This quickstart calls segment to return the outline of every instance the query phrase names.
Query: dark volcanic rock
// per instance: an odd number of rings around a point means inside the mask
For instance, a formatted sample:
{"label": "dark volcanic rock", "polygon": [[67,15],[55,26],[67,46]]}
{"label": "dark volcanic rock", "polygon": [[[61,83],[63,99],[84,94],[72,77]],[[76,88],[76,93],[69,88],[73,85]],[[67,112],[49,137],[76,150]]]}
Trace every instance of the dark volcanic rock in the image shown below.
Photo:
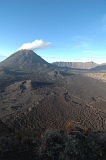
{"label": "dark volcanic rock", "polygon": [[8,128],[8,126],[0,120],[0,137],[5,135],[9,133],[10,133],[10,128]]}
{"label": "dark volcanic rock", "polygon": [[[0,94],[0,119],[6,123],[9,126],[14,129],[20,130],[26,128],[38,128],[36,129],[45,128],[59,128],[57,129],[63,128],[66,123],[72,120],[75,124],[84,128],[90,128],[95,131],[104,130],[106,129],[106,123],[105,125],[106,117],[106,108],[103,107],[106,105],[106,83],[104,83],[88,77],[84,77],[80,75],[72,75],[67,77],[65,77],[63,82],[61,77],[56,77],[57,81],[53,81],[49,82],[45,82],[28,80],[16,82],[6,87],[5,91]],[[99,106],[100,103],[100,108]]]}
{"label": "dark volcanic rock", "polygon": [[[106,130],[106,87],[106,83],[101,82],[92,78],[83,76],[84,71],[80,70],[74,70],[66,68],[61,68],[56,67],[54,68],[50,66],[52,66],[31,50],[20,50],[12,55],[0,64],[1,67],[0,72],[0,118],[3,122],[14,130],[19,130],[31,128],[38,128],[36,129],[45,128],[55,128],[59,129],[64,127],[67,122],[72,121],[78,126],[80,126],[83,128],[90,128],[95,131],[102,131]],[[93,61],[89,63],[93,66]]]}

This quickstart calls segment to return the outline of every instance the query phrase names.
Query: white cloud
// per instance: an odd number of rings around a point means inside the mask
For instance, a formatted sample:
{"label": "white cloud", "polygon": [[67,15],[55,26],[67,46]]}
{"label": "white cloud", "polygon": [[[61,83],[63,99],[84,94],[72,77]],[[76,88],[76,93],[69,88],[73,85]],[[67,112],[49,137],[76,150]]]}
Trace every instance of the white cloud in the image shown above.
{"label": "white cloud", "polygon": [[41,38],[40,40],[36,40],[32,42],[23,44],[18,50],[25,49],[32,50],[36,50],[37,49],[49,47],[51,43],[49,42],[44,42]]}

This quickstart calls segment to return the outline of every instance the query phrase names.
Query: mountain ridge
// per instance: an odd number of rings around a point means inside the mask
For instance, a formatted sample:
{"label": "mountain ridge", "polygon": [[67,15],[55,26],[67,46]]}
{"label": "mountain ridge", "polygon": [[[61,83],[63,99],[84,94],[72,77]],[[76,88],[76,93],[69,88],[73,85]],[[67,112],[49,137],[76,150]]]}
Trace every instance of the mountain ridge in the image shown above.
{"label": "mountain ridge", "polygon": [[16,69],[16,68],[22,70],[33,70],[33,71],[39,68],[45,67],[43,68],[52,67],[60,67],[74,69],[80,69],[101,70],[106,70],[106,63],[99,64],[92,61],[88,62],[67,62],[61,61],[50,63],[45,60],[40,56],[36,54],[33,50],[32,50],[23,49],[19,50],[12,54],[4,60],[1,63],[0,61],[0,66],[1,68],[5,68]]}
{"label": "mountain ridge", "polygon": [[76,69],[91,69],[97,67],[99,64],[96,63],[91,61],[92,62],[54,62],[53,64],[58,66],[59,67],[66,67]]}

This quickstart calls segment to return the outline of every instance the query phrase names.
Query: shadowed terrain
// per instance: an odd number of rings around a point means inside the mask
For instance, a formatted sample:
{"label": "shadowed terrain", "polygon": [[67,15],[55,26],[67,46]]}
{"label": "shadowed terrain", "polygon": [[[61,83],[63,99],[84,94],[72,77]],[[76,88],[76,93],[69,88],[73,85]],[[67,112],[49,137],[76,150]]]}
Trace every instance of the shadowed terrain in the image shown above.
{"label": "shadowed terrain", "polygon": [[[106,124],[106,83],[100,80],[102,79],[99,76],[105,77],[105,72],[91,72],[91,70],[78,70],[66,68],[59,68],[46,62],[40,57],[32,51],[22,50],[15,53],[4,61],[0,63],[0,121],[1,137],[1,148],[0,152],[2,157],[4,150],[7,155],[15,157],[15,152],[17,153],[21,150],[23,151],[22,156],[26,157],[24,156],[24,150],[26,155],[27,147],[30,155],[29,160],[31,157],[31,155],[35,154],[35,150],[37,150],[37,156],[43,151],[42,158],[46,154],[47,148],[43,148],[45,141],[43,138],[43,145],[42,142],[42,138],[36,145],[41,147],[36,148],[32,141],[32,137],[33,137],[35,142],[35,137],[39,139],[39,136],[44,138],[44,135],[47,130],[60,131],[55,134],[61,134],[60,130],[64,130],[64,136],[66,136],[66,132],[68,132],[67,125],[69,129],[70,124],[72,124],[73,128],[79,128],[78,131],[81,130],[81,134],[85,134],[85,131],[89,131],[93,137],[93,133],[97,134],[96,138],[99,132],[101,137],[100,143],[105,140]],[[27,145],[23,144],[22,138],[25,138],[25,142]],[[13,151],[15,146],[18,151]],[[31,146],[34,150],[32,154]],[[6,145],[3,150],[4,143]],[[35,147],[33,148],[32,143]],[[5,137],[5,132],[7,134]],[[27,135],[27,138],[24,136]],[[10,149],[12,152],[11,154]],[[64,153],[65,156],[65,150]]]}
{"label": "shadowed terrain", "polygon": [[[53,67],[49,68],[45,68],[45,66],[40,70],[36,69],[33,73],[29,70],[24,72],[25,71],[19,69],[17,70],[3,67],[0,71],[1,76],[0,81],[1,88],[0,89],[1,93],[0,94],[0,119],[11,127],[15,130],[21,130],[24,128],[40,128],[38,129],[44,128],[51,127],[60,129],[68,121],[72,120],[76,126],[79,126],[83,128],[90,128],[95,131],[104,131],[106,128],[106,107],[105,109],[106,101],[106,84],[98,80],[89,77],[83,76],[83,71],[79,70],[63,69]],[[23,59],[26,57],[26,51],[28,55],[28,51],[23,50],[15,53],[15,57],[25,54],[25,57],[23,55]],[[12,62],[11,57],[10,57],[6,60],[8,63],[8,59]],[[31,58],[34,53],[31,53]],[[14,60],[12,66],[14,66]]]}

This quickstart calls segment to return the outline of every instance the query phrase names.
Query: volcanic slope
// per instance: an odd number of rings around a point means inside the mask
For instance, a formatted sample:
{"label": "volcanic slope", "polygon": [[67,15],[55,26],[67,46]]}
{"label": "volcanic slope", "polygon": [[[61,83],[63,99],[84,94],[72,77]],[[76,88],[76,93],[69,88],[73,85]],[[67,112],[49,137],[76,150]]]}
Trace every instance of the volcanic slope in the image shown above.
{"label": "volcanic slope", "polygon": [[33,129],[51,128],[55,128],[62,129],[67,123],[72,122],[76,126],[84,128],[90,128],[95,131],[102,131],[106,130],[106,83],[100,81],[92,78],[81,75],[81,71],[68,69],[55,68],[51,65],[38,56],[32,51],[22,50],[15,53],[7,59],[1,63],[0,76],[0,118],[3,122],[14,130]]}
{"label": "volcanic slope", "polygon": [[73,122],[77,126],[84,128],[90,128],[95,131],[102,131],[106,129],[106,107],[105,109],[106,103],[106,83],[101,82],[97,80],[88,77],[84,77],[78,74],[74,74],[65,77],[63,76],[52,77],[51,81],[35,81],[30,79],[22,81],[15,82],[5,88],[4,92],[0,93],[0,119],[13,129],[20,130],[27,128],[35,129],[48,128],[55,128],[62,129],[66,123]]}
{"label": "volcanic slope", "polygon": [[5,60],[0,63],[0,67],[15,69],[20,69],[26,71],[24,70],[30,71],[35,70],[42,67],[47,67],[51,65],[43,59],[34,52],[31,50],[20,50],[16,52],[10,56]]}

